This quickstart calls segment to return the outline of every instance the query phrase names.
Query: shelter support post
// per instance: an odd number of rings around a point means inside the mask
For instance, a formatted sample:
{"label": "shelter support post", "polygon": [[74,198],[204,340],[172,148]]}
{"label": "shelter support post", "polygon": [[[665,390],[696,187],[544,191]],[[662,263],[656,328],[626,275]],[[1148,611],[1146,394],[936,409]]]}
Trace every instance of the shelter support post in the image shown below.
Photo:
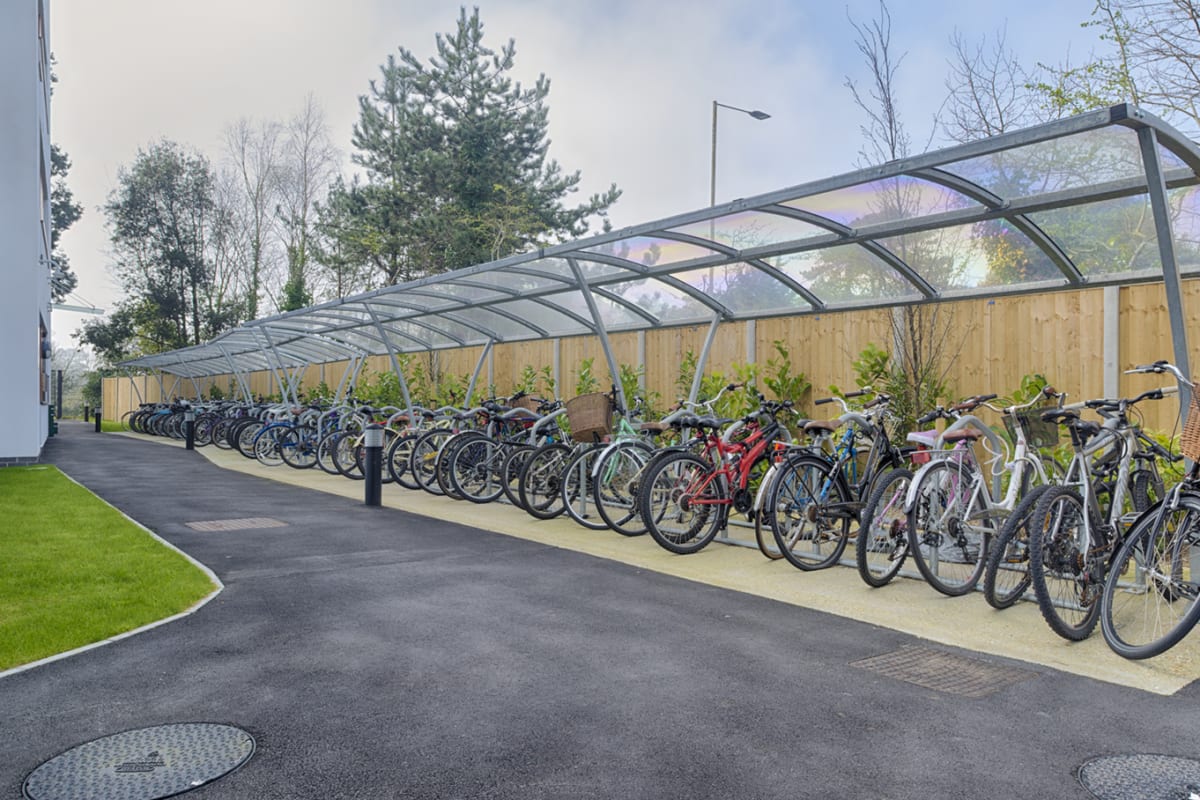
{"label": "shelter support post", "polygon": [[466,396],[464,402],[465,406],[470,407],[474,391],[479,375],[491,352],[494,344],[494,340],[489,339],[480,355],[475,366],[466,391]]}
{"label": "shelter support post", "polygon": [[413,410],[413,405],[405,376],[401,367],[394,347],[390,339],[387,335],[379,318],[374,308],[367,303],[366,307],[377,331],[387,350],[393,370],[398,380],[405,406],[411,421]]}
{"label": "shelter support post", "polygon": [[1121,396],[1119,347],[1120,335],[1120,311],[1119,307],[1120,287],[1110,286],[1103,289],[1103,397],[1114,398]]}
{"label": "shelter support post", "polygon": [[[1174,354],[1174,364],[1186,375],[1191,376],[1180,276],[1175,256],[1174,240],[1166,187],[1159,151],[1158,138],[1153,128],[1143,127],[1138,130],[1138,137],[1147,180],[1147,186],[1155,223],[1155,227],[1162,269]],[[1181,409],[1189,409],[1191,396],[1189,386],[1179,385]]]}
{"label": "shelter support post", "polygon": [[[272,371],[275,377],[280,393],[281,401],[286,401],[289,399],[288,394],[288,388],[285,384],[283,377],[284,368],[282,360],[279,355],[269,331],[266,327],[256,327],[255,331],[261,331],[266,340],[273,364]],[[295,398],[290,399],[295,403]]]}
{"label": "shelter support post", "polygon": [[720,315],[714,315],[697,361],[693,380],[688,399],[688,403],[695,403],[698,396],[704,372],[711,348],[715,338],[721,319]]}
{"label": "shelter support post", "polygon": [[630,408],[624,393],[619,370],[606,329],[604,322],[589,285],[578,263],[573,259],[567,259],[592,318],[595,328],[595,332],[601,344],[602,349],[609,368],[612,385],[615,391],[618,404],[625,414],[629,414]]}
{"label": "shelter support post", "polygon": [[218,351],[224,356],[227,363],[242,395],[243,400],[248,403],[253,401],[249,385],[243,373],[239,368],[226,349],[222,346],[218,345]]}
{"label": "shelter support post", "polygon": [[130,382],[135,394],[137,396],[139,405],[144,404],[144,400],[141,392],[131,372],[126,368],[125,373]]}

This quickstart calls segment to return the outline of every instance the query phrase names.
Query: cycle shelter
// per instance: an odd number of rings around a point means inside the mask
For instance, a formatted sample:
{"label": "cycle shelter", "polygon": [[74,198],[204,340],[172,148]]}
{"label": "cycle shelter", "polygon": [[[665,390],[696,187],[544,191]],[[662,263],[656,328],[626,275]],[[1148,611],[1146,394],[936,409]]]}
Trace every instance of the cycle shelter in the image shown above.
{"label": "cycle shelter", "polygon": [[204,344],[128,360],[120,366],[181,380],[232,374],[246,397],[250,372],[269,371],[283,396],[295,399],[296,376],[310,364],[349,360],[339,393],[367,355],[388,355],[408,400],[399,354],[479,346],[485,348],[470,382],[473,388],[492,344],[586,335],[597,336],[612,376],[619,374],[608,334],[679,326],[708,325],[691,392],[693,400],[720,322],[921,304],[983,296],[988,297],[1161,281],[1165,288],[1176,365],[1190,374],[1180,278],[1200,273],[1200,147],[1170,125],[1132,105],[1119,105],[1033,127],[493,261],[244,323]]}

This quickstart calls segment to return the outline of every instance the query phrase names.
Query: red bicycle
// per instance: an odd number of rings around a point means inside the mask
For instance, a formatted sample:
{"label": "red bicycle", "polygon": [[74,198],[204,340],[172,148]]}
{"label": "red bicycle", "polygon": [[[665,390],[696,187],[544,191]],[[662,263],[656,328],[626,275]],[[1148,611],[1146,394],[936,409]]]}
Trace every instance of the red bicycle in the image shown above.
{"label": "red bicycle", "polygon": [[755,490],[769,466],[768,452],[775,441],[788,434],[776,418],[780,412],[791,407],[792,403],[767,401],[760,396],[760,408],[732,425],[721,435],[718,431],[736,420],[705,417],[682,420],[682,424],[704,431],[705,444],[701,453],[682,451],[670,453],[647,464],[638,498],[641,516],[654,540],[666,550],[679,554],[695,553],[708,545],[727,524],[731,511],[751,514]]}

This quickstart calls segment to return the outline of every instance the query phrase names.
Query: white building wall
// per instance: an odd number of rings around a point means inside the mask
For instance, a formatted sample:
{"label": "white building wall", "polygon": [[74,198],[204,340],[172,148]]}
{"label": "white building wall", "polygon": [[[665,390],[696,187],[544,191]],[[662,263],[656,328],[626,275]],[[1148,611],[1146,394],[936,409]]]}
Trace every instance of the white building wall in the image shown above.
{"label": "white building wall", "polygon": [[50,218],[49,55],[48,24],[49,0],[5,0],[0,3],[0,420],[0,464],[36,460],[48,435],[49,359],[42,359],[42,346],[50,343]]}

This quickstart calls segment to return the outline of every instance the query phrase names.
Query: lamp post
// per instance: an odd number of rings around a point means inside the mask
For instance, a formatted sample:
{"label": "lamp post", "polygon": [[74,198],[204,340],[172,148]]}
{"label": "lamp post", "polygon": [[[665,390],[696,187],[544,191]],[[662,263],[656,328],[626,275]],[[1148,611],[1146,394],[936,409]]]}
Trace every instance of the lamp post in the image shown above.
{"label": "lamp post", "polygon": [[712,108],[711,164],[710,197],[710,207],[715,206],[716,202],[716,177],[717,155],[717,125],[719,108],[725,108],[743,113],[759,121],[768,119],[771,115],[760,110],[749,110],[721,103],[714,100]]}
{"label": "lamp post", "polygon": [[[771,115],[760,110],[750,110],[721,103],[714,99],[712,107],[710,195],[710,207],[715,207],[716,201],[717,135],[718,108],[725,108],[743,113],[759,121],[769,119]],[[709,268],[709,292],[715,285],[715,276],[713,268]],[[715,220],[710,220],[710,240],[715,241]]]}

